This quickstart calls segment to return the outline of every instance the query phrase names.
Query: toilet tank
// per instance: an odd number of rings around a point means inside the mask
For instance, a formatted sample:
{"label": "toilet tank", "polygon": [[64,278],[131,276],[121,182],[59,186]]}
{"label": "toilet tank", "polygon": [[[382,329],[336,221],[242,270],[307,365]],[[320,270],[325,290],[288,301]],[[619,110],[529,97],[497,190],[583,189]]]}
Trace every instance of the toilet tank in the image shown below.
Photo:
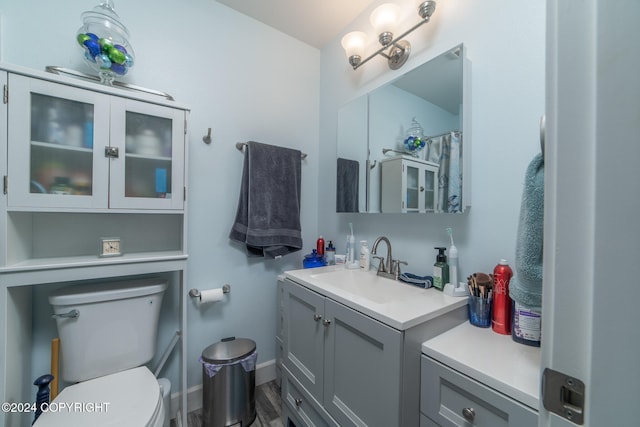
{"label": "toilet tank", "polygon": [[73,286],[54,291],[48,298],[56,315],[66,314],[73,310],[78,310],[78,317],[65,317],[55,316],[60,340],[61,362],[61,376],[65,381],[78,382],[118,372],[145,364],[153,358],[155,352],[159,317],[162,299],[167,286],[167,281],[158,277],[132,280]]}

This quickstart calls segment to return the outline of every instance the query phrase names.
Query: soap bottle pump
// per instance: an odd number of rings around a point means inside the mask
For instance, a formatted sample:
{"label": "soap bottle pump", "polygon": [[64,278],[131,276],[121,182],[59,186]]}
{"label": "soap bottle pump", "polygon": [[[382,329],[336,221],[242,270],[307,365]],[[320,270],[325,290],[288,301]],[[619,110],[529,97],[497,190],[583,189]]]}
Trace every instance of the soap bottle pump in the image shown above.
{"label": "soap bottle pump", "polygon": [[434,272],[433,277],[434,287],[439,290],[443,290],[445,284],[449,282],[449,270],[447,262],[447,258],[445,254],[446,248],[444,247],[435,247],[439,252],[436,258],[436,261],[434,265]]}

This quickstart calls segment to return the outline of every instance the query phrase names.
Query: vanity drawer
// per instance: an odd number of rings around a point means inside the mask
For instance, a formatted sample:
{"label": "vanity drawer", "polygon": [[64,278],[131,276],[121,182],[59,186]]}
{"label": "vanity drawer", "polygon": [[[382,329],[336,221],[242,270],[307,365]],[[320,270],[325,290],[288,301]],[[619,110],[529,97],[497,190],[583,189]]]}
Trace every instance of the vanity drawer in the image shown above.
{"label": "vanity drawer", "polygon": [[420,427],[437,427],[439,426],[432,421],[432,420],[427,417],[422,413],[420,415]]}
{"label": "vanity drawer", "polygon": [[423,355],[421,363],[421,396],[420,407],[422,413],[442,427],[456,426],[499,427],[538,427],[538,415],[536,411],[428,357]]}
{"label": "vanity drawer", "polygon": [[[289,371],[286,366],[282,366],[282,394],[283,404],[287,406],[290,412],[300,421],[301,425],[296,425],[296,427],[339,427],[330,416],[315,400],[293,376]],[[288,420],[284,420],[285,426],[288,426]]]}

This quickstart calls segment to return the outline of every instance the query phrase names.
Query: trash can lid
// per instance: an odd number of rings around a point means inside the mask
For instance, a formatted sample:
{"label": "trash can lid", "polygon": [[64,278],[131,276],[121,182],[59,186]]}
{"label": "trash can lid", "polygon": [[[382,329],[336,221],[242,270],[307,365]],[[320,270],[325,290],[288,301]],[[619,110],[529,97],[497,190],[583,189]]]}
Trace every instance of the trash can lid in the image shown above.
{"label": "trash can lid", "polygon": [[205,362],[210,363],[230,363],[243,358],[255,351],[256,345],[253,340],[242,338],[229,337],[222,340],[207,347],[203,350],[202,357]]}

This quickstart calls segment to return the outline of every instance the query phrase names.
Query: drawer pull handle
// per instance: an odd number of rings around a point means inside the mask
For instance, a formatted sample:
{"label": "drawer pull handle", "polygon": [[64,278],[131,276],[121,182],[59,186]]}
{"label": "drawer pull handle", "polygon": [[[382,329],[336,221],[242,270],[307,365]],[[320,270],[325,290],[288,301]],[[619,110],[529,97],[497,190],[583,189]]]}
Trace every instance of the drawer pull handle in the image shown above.
{"label": "drawer pull handle", "polygon": [[295,402],[296,407],[300,407],[302,403],[302,400],[301,399],[297,399],[296,397]]}
{"label": "drawer pull handle", "polygon": [[331,324],[331,320],[327,319],[325,319],[323,320],[323,324],[326,328],[327,327]]}
{"label": "drawer pull handle", "polygon": [[473,421],[475,416],[475,412],[473,408],[463,408],[462,413],[463,417],[468,421]]}
{"label": "drawer pull handle", "polygon": [[322,315],[318,314],[314,314],[313,317],[314,321],[316,321],[316,322],[322,319]]}

